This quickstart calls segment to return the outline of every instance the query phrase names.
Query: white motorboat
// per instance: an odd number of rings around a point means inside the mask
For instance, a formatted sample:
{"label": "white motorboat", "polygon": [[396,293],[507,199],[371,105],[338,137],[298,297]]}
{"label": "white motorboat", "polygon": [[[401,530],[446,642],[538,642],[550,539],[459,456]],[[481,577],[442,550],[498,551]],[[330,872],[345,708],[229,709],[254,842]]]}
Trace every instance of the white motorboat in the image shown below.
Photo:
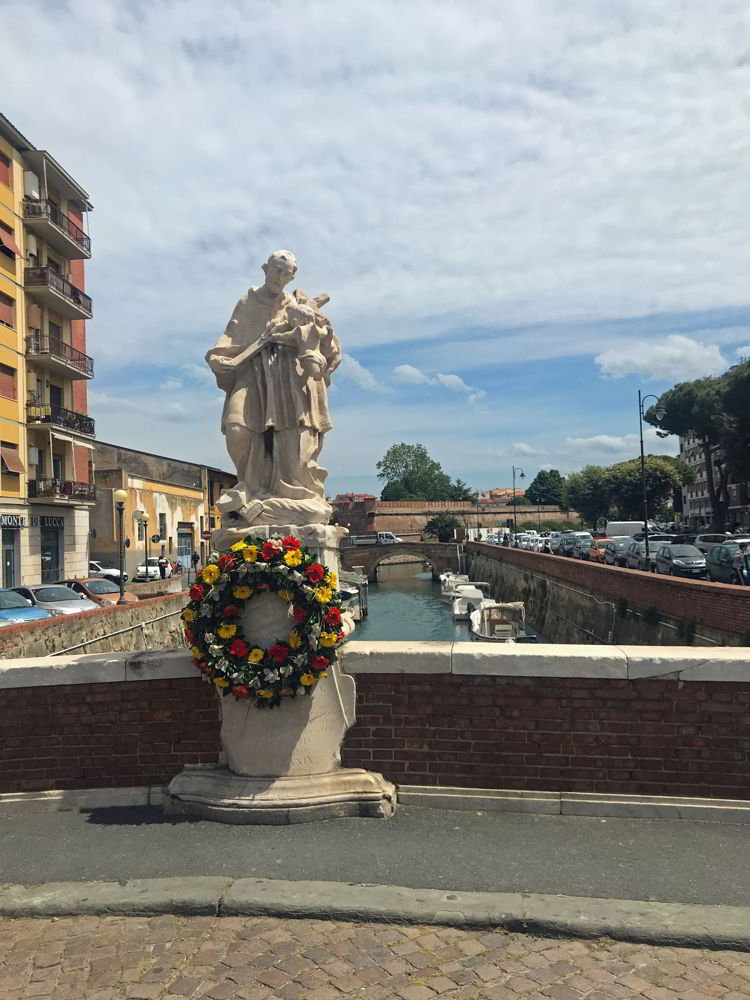
{"label": "white motorboat", "polygon": [[532,633],[527,632],[525,622],[525,607],[523,602],[500,602],[485,600],[478,608],[471,612],[469,617],[472,639],[480,641],[516,643],[537,642],[537,637]]}
{"label": "white motorboat", "polygon": [[479,607],[487,597],[485,592],[472,584],[458,586],[455,591],[456,595],[452,604],[452,611],[454,620],[468,620],[471,612]]}
{"label": "white motorboat", "polygon": [[468,575],[462,574],[457,574],[450,572],[440,574],[439,579],[441,586],[441,598],[445,600],[445,595],[454,589],[458,585],[465,585],[470,582]]}
{"label": "white motorboat", "polygon": [[452,604],[455,599],[461,596],[461,589],[467,586],[481,591],[485,599],[489,598],[490,588],[490,584],[485,582],[472,581],[468,580],[460,580],[449,585],[441,588],[441,600],[447,603]]}

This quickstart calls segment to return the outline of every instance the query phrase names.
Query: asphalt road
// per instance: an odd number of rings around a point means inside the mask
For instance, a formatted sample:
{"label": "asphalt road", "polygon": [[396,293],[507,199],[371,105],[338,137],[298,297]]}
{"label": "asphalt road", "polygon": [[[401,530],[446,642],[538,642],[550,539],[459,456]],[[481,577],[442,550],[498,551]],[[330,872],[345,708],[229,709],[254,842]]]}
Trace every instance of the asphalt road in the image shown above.
{"label": "asphalt road", "polygon": [[166,819],[156,808],[111,808],[86,811],[0,817],[0,881],[31,884],[62,880],[85,881],[201,875],[333,881],[478,891],[527,892],[673,902],[750,905],[750,827],[730,824],[464,812],[400,806],[393,820],[348,818],[282,827],[232,826],[204,821]]}

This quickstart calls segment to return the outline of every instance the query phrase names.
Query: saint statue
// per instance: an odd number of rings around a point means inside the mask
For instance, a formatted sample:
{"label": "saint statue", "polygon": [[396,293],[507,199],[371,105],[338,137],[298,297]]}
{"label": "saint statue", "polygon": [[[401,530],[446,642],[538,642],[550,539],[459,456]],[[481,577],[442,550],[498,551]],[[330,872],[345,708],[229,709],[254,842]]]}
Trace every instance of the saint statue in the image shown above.
{"label": "saint statue", "polygon": [[228,528],[234,520],[238,529],[250,525],[290,524],[294,525],[327,524],[332,511],[325,499],[324,483],[327,472],[317,462],[326,432],[332,428],[326,398],[331,374],[340,362],[342,349],[329,321],[320,311],[329,298],[324,294],[312,299],[298,289],[292,295],[284,289],[297,273],[297,261],[291,252],[282,250],[272,252],[264,266],[265,280],[261,287],[253,287],[238,301],[226,330],[205,358],[226,396],[221,423],[229,455],[236,468],[238,485],[222,495],[217,504]]}

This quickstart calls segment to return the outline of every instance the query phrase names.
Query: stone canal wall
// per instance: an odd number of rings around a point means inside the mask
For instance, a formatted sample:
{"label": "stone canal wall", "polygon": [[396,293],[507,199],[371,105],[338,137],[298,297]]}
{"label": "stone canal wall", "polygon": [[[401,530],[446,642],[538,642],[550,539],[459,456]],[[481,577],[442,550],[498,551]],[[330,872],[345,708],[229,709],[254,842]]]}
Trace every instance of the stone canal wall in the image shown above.
{"label": "stone canal wall", "polygon": [[[603,794],[663,795],[750,799],[750,652],[743,649],[700,650],[638,647],[533,646],[469,643],[351,643],[345,648],[344,667],[358,679],[357,720],[343,744],[343,764],[373,769],[400,784]],[[162,787],[186,764],[217,762],[220,752],[218,702],[213,688],[198,677],[186,651],[0,660],[0,684],[4,706],[0,721],[0,792],[11,796],[59,790]]]}
{"label": "stone canal wall", "polygon": [[578,643],[614,643],[685,646],[750,645],[750,589],[698,580],[687,580],[482,543],[466,543],[467,572],[472,579],[490,581],[496,600],[524,600],[528,622],[548,641]]}
{"label": "stone canal wall", "polygon": [[101,653],[184,647],[184,641],[180,625],[179,613],[187,602],[187,594],[179,593],[141,599],[137,602],[123,606],[105,606],[94,610],[11,626],[0,628],[0,660],[23,657],[45,657],[85,642],[91,643],[80,651]]}

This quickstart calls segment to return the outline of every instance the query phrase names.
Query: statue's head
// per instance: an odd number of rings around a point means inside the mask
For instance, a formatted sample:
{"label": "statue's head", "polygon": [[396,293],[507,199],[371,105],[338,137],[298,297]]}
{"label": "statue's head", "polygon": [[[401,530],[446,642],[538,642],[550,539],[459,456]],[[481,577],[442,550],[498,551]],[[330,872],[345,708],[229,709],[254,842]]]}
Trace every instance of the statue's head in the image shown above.
{"label": "statue's head", "polygon": [[297,260],[291,252],[284,250],[277,250],[271,253],[267,261],[262,268],[265,273],[265,286],[278,295],[287,283],[293,279],[297,270]]}

